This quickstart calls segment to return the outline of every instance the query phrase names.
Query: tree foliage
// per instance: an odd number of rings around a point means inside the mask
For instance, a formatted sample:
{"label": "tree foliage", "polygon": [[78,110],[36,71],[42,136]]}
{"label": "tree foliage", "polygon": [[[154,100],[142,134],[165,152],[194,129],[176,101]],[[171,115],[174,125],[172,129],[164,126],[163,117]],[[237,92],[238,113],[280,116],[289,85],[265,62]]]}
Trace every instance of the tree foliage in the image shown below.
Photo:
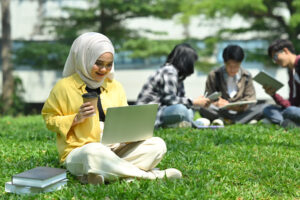
{"label": "tree foliage", "polygon": [[50,30],[50,34],[56,38],[56,42],[49,43],[45,42],[35,43],[27,43],[21,48],[16,51],[18,64],[29,65],[39,68],[62,68],[67,52],[75,38],[83,32],[92,31],[103,33],[111,39],[117,51],[125,51],[132,52],[131,57],[142,57],[157,56],[164,55],[169,52],[174,45],[175,41],[168,41],[164,42],[151,40],[144,37],[140,34],[141,31],[156,34],[151,28],[143,30],[133,30],[128,28],[124,22],[127,19],[139,17],[147,17],[151,16],[163,19],[169,19],[180,10],[180,2],[176,0],[108,0],[104,1],[100,0],[88,0],[88,7],[63,7],[64,15],[57,18],[48,18],[44,19],[44,30]]}
{"label": "tree foliage", "polygon": [[35,41],[37,42],[25,42],[23,46],[15,51],[15,56],[14,63],[18,66],[29,66],[36,69],[61,69],[64,67],[64,63],[68,55],[70,47],[64,43],[63,42],[61,43],[57,41],[51,42]]}
{"label": "tree foliage", "polygon": [[[14,85],[11,89],[12,89],[12,96],[10,97],[12,102],[13,103],[9,106],[8,107],[6,103],[4,98],[0,99],[0,116],[3,115],[9,115],[16,116],[24,112],[25,108],[25,102],[22,96],[25,92],[22,82],[22,80],[18,77],[13,77]],[[6,109],[5,107],[6,105]]]}
{"label": "tree foliage", "polygon": [[122,42],[128,39],[136,38],[138,35],[136,30],[129,30],[123,22],[127,19],[139,17],[145,17],[152,16],[160,18],[170,18],[178,11],[179,3],[175,0],[105,0],[107,1],[98,0],[90,1],[88,8],[63,7],[67,14],[68,15],[57,18],[51,19],[51,23],[50,25],[55,27],[55,34],[58,39],[70,39],[72,40],[82,32],[87,30],[90,31],[94,31],[102,33],[106,35],[116,43]]}
{"label": "tree foliage", "polygon": [[269,41],[271,41],[277,38],[288,38],[293,42],[297,50],[300,51],[300,43],[298,39],[300,31],[300,0],[243,0],[239,1],[235,0],[185,0],[186,7],[182,7],[183,16],[181,17],[187,21],[192,16],[197,16],[201,14],[205,15],[207,19],[220,19],[225,21],[237,15],[243,18],[247,24],[245,26],[236,28],[225,27],[220,29],[213,37],[216,38],[216,42],[222,40],[231,40],[242,34],[246,33],[252,35],[249,39],[259,39]]}
{"label": "tree foliage", "polygon": [[[88,7],[64,7],[64,15],[59,18],[49,18],[45,20],[44,25],[45,30],[52,30],[50,33],[55,36],[57,43],[26,44],[23,49],[17,50],[17,57],[22,64],[35,62],[33,66],[45,68],[62,68],[69,48],[74,39],[83,32],[90,31],[94,31],[102,33],[106,35],[111,39],[115,46],[117,51],[123,51],[130,52],[132,57],[148,58],[154,56],[159,56],[168,54],[175,44],[185,41],[192,43],[197,43],[196,39],[190,38],[188,32],[186,35],[186,40],[176,40],[162,41],[149,39],[142,35],[141,32],[156,34],[151,28],[143,30],[133,30],[126,26],[125,20],[140,17],[153,17],[163,19],[171,19],[175,14],[180,14],[179,22],[185,27],[189,27],[191,17],[205,15],[206,19],[215,19],[211,23],[221,22],[221,29],[217,32],[204,39],[205,47],[199,51],[200,58],[214,56],[218,43],[225,40],[233,40],[244,34],[250,35],[249,39],[268,41],[281,37],[288,38],[294,43],[297,50],[300,51],[300,43],[298,40],[300,29],[300,0],[243,0],[239,1],[233,0],[163,0],[88,0]],[[265,47],[249,52],[247,59],[252,59],[270,64],[270,59],[265,59],[267,44]],[[233,27],[225,23],[235,16],[239,16],[243,18],[245,22],[242,27]],[[30,56],[31,60],[21,59],[26,56]],[[209,62],[206,60],[202,60],[206,66]]]}
{"label": "tree foliage", "polygon": [[[131,47],[139,44],[147,40],[139,34],[139,31],[152,32],[150,28],[145,30],[133,30],[128,28],[124,22],[127,19],[139,17],[147,17],[151,16],[163,19],[170,19],[175,13],[179,12],[179,2],[175,0],[109,0],[105,1],[99,0],[90,1],[88,8],[83,8],[65,7],[63,8],[67,15],[57,18],[48,19],[50,26],[54,27],[54,33],[57,39],[61,41],[66,41],[69,45],[80,33],[87,31],[92,31],[99,32],[109,37],[113,42],[117,49],[128,50],[134,50]],[[138,44],[134,44],[135,41]]]}
{"label": "tree foliage", "polygon": [[238,15],[244,18],[250,24],[247,28],[221,30],[224,31],[233,31],[233,30],[237,33],[242,32],[242,33],[252,31],[267,33],[268,34],[254,34],[254,37],[262,39],[269,38],[273,39],[282,35],[286,33],[291,40],[296,40],[300,30],[300,0],[275,0],[277,1],[269,0],[241,0],[243,1],[229,0],[224,1],[222,0],[191,0],[194,2],[194,6],[184,14],[188,16],[194,15],[205,14],[208,18],[212,18],[233,17],[234,15]]}

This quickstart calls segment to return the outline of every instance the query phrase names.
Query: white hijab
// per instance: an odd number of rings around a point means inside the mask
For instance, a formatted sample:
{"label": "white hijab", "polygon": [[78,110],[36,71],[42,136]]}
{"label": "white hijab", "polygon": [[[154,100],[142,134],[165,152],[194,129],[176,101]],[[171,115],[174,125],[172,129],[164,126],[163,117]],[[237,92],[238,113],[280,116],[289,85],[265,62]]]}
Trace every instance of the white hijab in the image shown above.
{"label": "white hijab", "polygon": [[113,63],[111,71],[105,76],[101,82],[98,82],[92,79],[91,75],[91,71],[93,66],[98,58],[104,53],[109,52],[114,55],[114,48],[110,40],[104,35],[99,33],[93,32],[89,32],[83,34],[76,38],[72,45],[67,59],[64,68],[63,73],[63,77],[69,76],[77,72],[81,78],[86,84],[90,88],[94,89],[100,87],[105,79],[105,78],[109,78],[111,81],[114,77],[114,63]]}

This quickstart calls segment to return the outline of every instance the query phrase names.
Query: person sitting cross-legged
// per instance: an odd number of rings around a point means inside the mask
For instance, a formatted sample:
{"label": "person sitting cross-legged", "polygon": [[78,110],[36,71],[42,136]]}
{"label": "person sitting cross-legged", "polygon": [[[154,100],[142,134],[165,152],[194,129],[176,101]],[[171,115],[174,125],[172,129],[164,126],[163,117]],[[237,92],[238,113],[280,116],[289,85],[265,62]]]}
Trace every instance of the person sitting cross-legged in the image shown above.
{"label": "person sitting cross-legged", "polygon": [[[82,183],[101,184],[121,178],[129,179],[132,178],[144,179],[169,178],[181,178],[182,174],[179,170],[172,168],[161,170],[155,168],[163,158],[167,151],[166,145],[163,139],[157,137],[153,137],[143,141],[126,143],[103,145],[100,141],[103,129],[103,123],[105,126],[105,115],[107,108],[111,107],[128,106],[126,96],[123,88],[119,82],[114,79],[114,48],[110,40],[105,36],[99,33],[89,32],[79,36],[73,43],[63,70],[63,78],[56,83],[44,105],[42,111],[42,115],[46,124],[47,128],[57,134],[57,147],[59,154],[60,162],[64,164],[69,172],[77,177]],[[88,92],[94,92],[98,94],[98,105],[96,109],[90,102],[83,102],[82,95]]]}
{"label": "person sitting cross-legged", "polygon": [[287,68],[289,79],[288,83],[290,91],[288,99],[284,99],[270,87],[264,87],[266,93],[270,95],[275,101],[276,105],[270,105],[264,109],[263,116],[273,123],[281,125],[285,127],[300,127],[300,55],[296,55],[294,47],[291,41],[283,39],[278,39],[271,43],[268,49],[268,55],[272,58],[273,62],[279,65],[284,68]]}
{"label": "person sitting cross-legged", "polygon": [[256,100],[256,95],[252,80],[251,74],[248,71],[241,67],[242,62],[244,58],[244,51],[240,46],[236,45],[228,45],[223,52],[223,57],[225,65],[210,72],[207,78],[205,92],[209,95],[215,92],[221,92],[221,97],[217,101],[213,102],[209,108],[201,108],[200,111],[201,116],[207,118],[213,122],[217,119],[222,120],[228,123],[239,123],[243,124],[259,120],[262,116],[262,112],[265,104],[255,104],[253,105],[249,104],[238,106],[230,107],[222,110],[222,107],[232,102],[247,101]]}
{"label": "person sitting cross-legged", "polygon": [[155,123],[155,127],[188,127],[195,126],[193,119],[194,115],[192,108],[194,106],[199,106],[204,107],[210,105],[210,100],[202,95],[193,100],[185,96],[184,80],[194,72],[194,64],[198,58],[196,51],[188,44],[183,43],[183,44],[176,45],[167,58],[165,64],[149,77],[147,81],[143,86],[138,96],[136,104],[148,104],[155,103],[160,104]]}

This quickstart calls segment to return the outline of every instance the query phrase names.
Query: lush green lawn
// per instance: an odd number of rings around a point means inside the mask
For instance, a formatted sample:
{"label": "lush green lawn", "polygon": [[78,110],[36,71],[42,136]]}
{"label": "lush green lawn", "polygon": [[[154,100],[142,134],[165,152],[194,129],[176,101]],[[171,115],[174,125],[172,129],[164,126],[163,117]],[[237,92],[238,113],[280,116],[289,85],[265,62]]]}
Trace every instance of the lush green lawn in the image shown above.
{"label": "lush green lawn", "polygon": [[47,130],[40,116],[14,118],[6,117],[0,119],[0,199],[186,199],[300,199],[300,129],[286,131],[276,126],[252,125],[236,125],[217,130],[171,129],[159,130],[155,132],[155,136],[160,136],[166,141],[168,148],[168,153],[158,167],[162,168],[173,167],[180,169],[184,175],[183,179],[174,181],[166,180],[137,180],[131,183],[120,181],[100,186],[82,185],[68,173],[69,182],[67,188],[57,192],[41,194],[34,196],[23,196],[4,193],[4,183],[9,181],[12,175],[37,166],[44,166],[61,167],[58,162],[55,140],[55,134]]}

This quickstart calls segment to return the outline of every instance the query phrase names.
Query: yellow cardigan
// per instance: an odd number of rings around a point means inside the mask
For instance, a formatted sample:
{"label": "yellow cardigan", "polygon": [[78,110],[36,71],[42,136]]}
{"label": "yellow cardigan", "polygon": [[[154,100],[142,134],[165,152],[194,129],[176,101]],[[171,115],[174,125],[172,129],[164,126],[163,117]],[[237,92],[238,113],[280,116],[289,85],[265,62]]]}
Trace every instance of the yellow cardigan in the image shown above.
{"label": "yellow cardigan", "polygon": [[[96,115],[86,119],[83,123],[78,124],[72,127],[71,126],[80,106],[83,104],[82,94],[87,92],[85,88],[86,84],[82,80],[78,74],[74,74],[62,79],[56,83],[44,105],[42,111],[42,115],[49,130],[57,133],[57,147],[60,158],[60,162],[64,162],[68,154],[75,148],[80,147],[88,143],[100,141],[100,134],[101,132],[100,127],[98,109]],[[115,80],[106,79],[101,87],[101,93],[100,97],[104,112],[105,114],[108,107],[128,106],[127,99],[123,88],[121,84]]]}

